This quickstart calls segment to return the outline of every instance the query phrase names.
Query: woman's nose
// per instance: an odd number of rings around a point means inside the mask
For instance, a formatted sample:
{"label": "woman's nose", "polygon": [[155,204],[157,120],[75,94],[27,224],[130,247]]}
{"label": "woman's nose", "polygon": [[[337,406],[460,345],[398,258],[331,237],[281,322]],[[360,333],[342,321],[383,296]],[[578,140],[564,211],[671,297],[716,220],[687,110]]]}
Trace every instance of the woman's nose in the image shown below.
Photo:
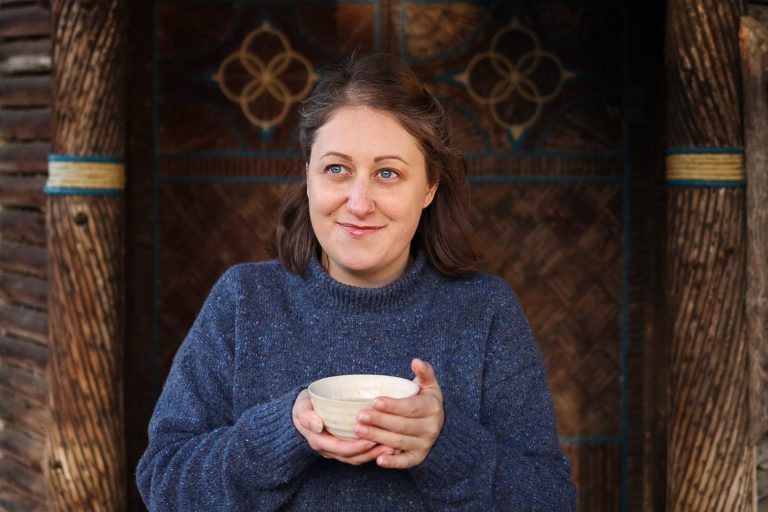
{"label": "woman's nose", "polygon": [[360,176],[352,183],[347,202],[347,210],[356,216],[361,217],[369,214],[373,212],[375,208],[374,201],[370,191],[369,182],[364,176]]}

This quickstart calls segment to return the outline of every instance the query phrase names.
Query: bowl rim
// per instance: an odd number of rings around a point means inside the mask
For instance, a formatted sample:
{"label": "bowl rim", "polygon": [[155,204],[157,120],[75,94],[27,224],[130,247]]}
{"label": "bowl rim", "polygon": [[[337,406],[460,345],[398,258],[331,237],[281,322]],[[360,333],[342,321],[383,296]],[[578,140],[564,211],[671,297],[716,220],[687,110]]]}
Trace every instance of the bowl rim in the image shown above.
{"label": "bowl rim", "polygon": [[313,392],[312,387],[316,384],[320,383],[324,381],[357,377],[373,377],[384,378],[388,380],[395,380],[402,381],[413,386],[412,393],[400,398],[409,398],[418,394],[419,386],[412,380],[392,375],[376,374],[369,374],[357,373],[355,374],[348,374],[336,375],[325,377],[313,381],[306,387],[311,398],[316,398],[320,400],[348,403],[370,403],[373,399],[338,399],[326,397]]}

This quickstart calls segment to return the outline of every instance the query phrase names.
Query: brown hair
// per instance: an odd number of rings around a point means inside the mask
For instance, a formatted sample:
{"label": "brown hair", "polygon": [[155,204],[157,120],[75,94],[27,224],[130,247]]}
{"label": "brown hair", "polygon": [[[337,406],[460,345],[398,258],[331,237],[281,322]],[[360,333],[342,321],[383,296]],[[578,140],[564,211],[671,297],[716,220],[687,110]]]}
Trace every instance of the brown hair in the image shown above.
{"label": "brown hair", "polygon": [[[311,150],[318,129],[326,123],[337,109],[347,106],[363,106],[388,112],[394,115],[417,141],[424,155],[430,184],[439,183],[433,202],[423,211],[411,248],[419,248],[425,251],[431,263],[444,275],[453,276],[465,275],[475,269],[480,256],[473,243],[468,216],[468,188],[466,182],[466,168],[463,154],[451,146],[451,135],[447,117],[441,105],[427,90],[408,67],[398,57],[387,54],[373,54],[360,57],[353,53],[346,61],[323,72],[310,97],[301,104],[298,137],[304,159],[309,163]],[[310,220],[305,181],[290,189],[282,201],[276,233],[276,252],[283,266],[290,271],[302,274],[318,245]]]}

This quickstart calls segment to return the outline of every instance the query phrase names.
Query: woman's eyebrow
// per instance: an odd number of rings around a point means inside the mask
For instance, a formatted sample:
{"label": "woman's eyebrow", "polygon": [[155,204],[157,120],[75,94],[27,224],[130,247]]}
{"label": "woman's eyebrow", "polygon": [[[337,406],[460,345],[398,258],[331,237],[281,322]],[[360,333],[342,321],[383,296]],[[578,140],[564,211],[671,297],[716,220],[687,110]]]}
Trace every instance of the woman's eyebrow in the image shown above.
{"label": "woman's eyebrow", "polygon": [[[352,157],[343,153],[335,151],[328,151],[321,156],[320,160],[329,156],[333,156],[344,159],[348,161],[352,161]],[[374,158],[374,162],[378,162],[384,160],[390,159],[394,159],[399,160],[408,166],[408,162],[402,157],[398,155],[382,155]]]}
{"label": "woman's eyebrow", "polygon": [[397,155],[382,155],[384,156],[379,156],[374,158],[374,162],[378,162],[382,160],[393,159],[399,160],[403,162],[404,164],[408,165],[408,162],[403,158]]}
{"label": "woman's eyebrow", "polygon": [[328,151],[320,157],[321,159],[325,158],[329,156],[334,156],[350,161],[353,159],[350,156],[339,152],[333,151]]}

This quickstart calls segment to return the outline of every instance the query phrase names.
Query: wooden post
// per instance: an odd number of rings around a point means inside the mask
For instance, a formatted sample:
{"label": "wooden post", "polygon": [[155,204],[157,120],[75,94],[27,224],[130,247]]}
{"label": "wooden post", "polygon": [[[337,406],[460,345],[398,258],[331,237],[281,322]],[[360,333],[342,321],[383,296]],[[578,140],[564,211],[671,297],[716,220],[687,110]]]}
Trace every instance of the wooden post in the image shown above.
{"label": "wooden post", "polygon": [[745,331],[745,197],[738,38],[739,19],[743,10],[742,0],[672,0],[668,2],[665,58],[667,71],[668,202],[667,227],[666,326],[670,344],[670,370],[668,476],[668,509],[672,511],[704,510],[753,511],[755,481],[754,449],[749,437],[747,350]]}
{"label": "wooden post", "polygon": [[756,443],[768,430],[768,208],[768,108],[768,28],[750,17],[743,17],[741,22],[740,37],[744,99],[744,112],[747,189],[747,270],[748,275],[746,304],[750,362],[751,441]]}
{"label": "wooden post", "polygon": [[125,121],[124,92],[125,0],[86,1],[54,0],[52,4],[53,25],[52,136],[53,153],[49,158],[47,214],[47,241],[49,253],[49,331],[50,335],[49,398],[52,420],[48,439],[47,480],[50,504],[55,510],[102,510],[117,511],[125,509],[126,475],[124,448],[122,349],[124,181]]}

